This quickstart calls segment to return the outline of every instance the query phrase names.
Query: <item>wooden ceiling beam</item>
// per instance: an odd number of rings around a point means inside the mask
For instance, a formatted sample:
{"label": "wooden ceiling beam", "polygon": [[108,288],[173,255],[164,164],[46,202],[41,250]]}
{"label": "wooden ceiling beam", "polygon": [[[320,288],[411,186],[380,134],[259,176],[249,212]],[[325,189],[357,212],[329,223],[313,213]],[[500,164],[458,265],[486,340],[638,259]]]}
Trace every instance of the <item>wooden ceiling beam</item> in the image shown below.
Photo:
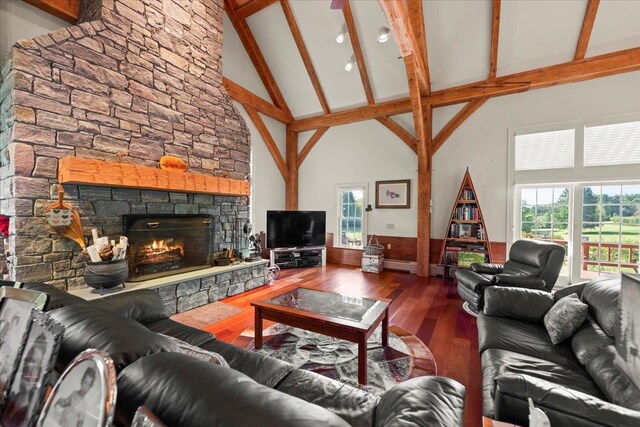
{"label": "wooden ceiling beam", "polygon": [[396,42],[403,58],[413,55],[415,64],[416,64],[420,87],[423,94],[428,94],[430,91],[429,74],[426,62],[426,56],[422,57],[419,43],[417,38],[409,16],[409,11],[405,2],[401,0],[379,0],[380,5],[387,18]]}
{"label": "wooden ceiling beam", "polygon": [[424,60],[424,68],[426,84],[426,91],[423,91],[422,95],[428,95],[430,91],[431,87],[427,45],[426,37],[426,33],[424,21],[423,4],[422,0],[407,0],[407,7],[409,22],[416,38],[419,57]]}
{"label": "wooden ceiling beam", "polygon": [[451,105],[489,96],[499,96],[563,84],[579,82],[607,76],[640,70],[640,47],[587,58],[509,75],[498,78],[492,81],[478,82],[434,92],[426,101],[431,103],[435,106]]}
{"label": "wooden ceiling beam", "polygon": [[284,124],[289,124],[293,122],[293,118],[283,110],[279,108],[229,79],[223,76],[223,84],[229,96],[234,100],[242,104],[248,104],[260,112]]}
{"label": "wooden ceiling beam", "polygon": [[316,131],[310,138],[298,155],[296,164],[299,169],[300,167],[310,152],[313,148],[319,141],[322,136],[328,131],[329,127],[322,127],[316,130]]}
{"label": "wooden ceiling beam", "polygon": [[[640,47],[639,47],[555,65],[509,75],[492,80],[487,80],[441,90],[434,92],[429,97],[422,97],[423,104],[430,104],[434,107],[438,107],[472,101],[481,98],[502,96],[562,84],[580,82],[602,77],[640,70]],[[411,111],[410,98],[401,98],[370,106],[358,107],[330,114],[310,117],[294,121],[292,125],[297,131],[307,131],[323,126],[336,126],[380,117],[405,113]]]}
{"label": "wooden ceiling beam", "polygon": [[46,12],[70,23],[75,25],[77,23],[79,15],[79,6],[80,0],[24,0],[25,2],[34,6]]}
{"label": "wooden ceiling beam", "polygon": [[270,6],[279,0],[251,0],[235,9],[236,16],[240,19],[245,19],[254,14]]}
{"label": "wooden ceiling beam", "polygon": [[317,129],[321,127],[342,125],[386,116],[404,113],[411,111],[411,105],[409,97],[401,99],[389,101],[355,108],[339,112],[334,112],[329,114],[311,117],[294,121],[291,126],[294,130],[299,132]]}
{"label": "wooden ceiling beam", "polygon": [[493,0],[492,19],[491,45],[490,60],[490,68],[489,79],[492,79],[496,77],[497,69],[498,55],[499,33],[500,22],[501,4],[501,0]]}
{"label": "wooden ceiling beam", "polygon": [[329,106],[315,70],[309,54],[296,21],[288,0],[281,0],[280,3],[289,27],[310,79],[318,98],[324,112],[326,114],[331,112]]}
{"label": "wooden ceiling beam", "polygon": [[600,1],[601,0],[589,0],[588,4],[587,4],[580,34],[576,49],[574,60],[579,60],[585,57],[592,31]]}
{"label": "wooden ceiling beam", "polygon": [[397,136],[413,151],[417,154],[417,142],[415,138],[401,126],[396,122],[388,117],[379,117],[375,119]]}
{"label": "wooden ceiling beam", "polygon": [[344,18],[358,68],[358,70],[364,89],[367,101],[371,105],[375,104],[375,101],[369,79],[368,74],[355,24],[349,0],[345,0],[343,11]]}
{"label": "wooden ceiling beam", "polygon": [[232,0],[225,0],[225,10],[257,72],[272,100],[277,107],[285,111],[288,115],[292,117],[291,113],[283,96],[252,33],[248,25],[245,20],[239,18],[236,14],[233,8]]}
{"label": "wooden ceiling beam", "polygon": [[434,153],[440,148],[459,126],[488,100],[488,98],[482,98],[471,101],[458,112],[444,127],[432,141],[431,146],[431,152]]}
{"label": "wooden ceiling beam", "polygon": [[249,105],[243,104],[244,107],[251,120],[259,132],[267,148],[274,160],[285,182],[289,182],[289,170],[287,164],[265,124],[256,109]]}

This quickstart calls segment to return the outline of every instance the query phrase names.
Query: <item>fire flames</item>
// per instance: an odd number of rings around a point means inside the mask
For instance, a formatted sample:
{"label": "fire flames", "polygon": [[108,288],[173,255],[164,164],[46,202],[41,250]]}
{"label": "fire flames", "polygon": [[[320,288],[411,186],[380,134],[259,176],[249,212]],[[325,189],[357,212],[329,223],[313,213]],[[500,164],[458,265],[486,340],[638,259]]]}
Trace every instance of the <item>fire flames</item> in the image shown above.
{"label": "fire flames", "polygon": [[152,244],[151,244],[146,247],[148,253],[158,254],[166,252],[170,252],[176,250],[180,251],[180,255],[184,256],[184,248],[181,243],[177,243],[169,244],[164,240],[160,240],[158,241],[154,240]]}

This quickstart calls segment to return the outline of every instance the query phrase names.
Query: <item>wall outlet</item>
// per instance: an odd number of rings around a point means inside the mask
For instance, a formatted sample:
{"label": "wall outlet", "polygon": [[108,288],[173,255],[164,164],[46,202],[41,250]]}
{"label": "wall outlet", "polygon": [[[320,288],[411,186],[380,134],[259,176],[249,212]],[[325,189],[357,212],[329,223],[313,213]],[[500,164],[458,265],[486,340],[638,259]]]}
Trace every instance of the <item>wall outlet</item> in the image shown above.
{"label": "wall outlet", "polygon": [[389,229],[394,229],[394,224],[392,223],[387,223],[386,228]]}
{"label": "wall outlet", "polygon": [[390,250],[391,249],[391,245],[389,242],[387,245],[387,249]]}

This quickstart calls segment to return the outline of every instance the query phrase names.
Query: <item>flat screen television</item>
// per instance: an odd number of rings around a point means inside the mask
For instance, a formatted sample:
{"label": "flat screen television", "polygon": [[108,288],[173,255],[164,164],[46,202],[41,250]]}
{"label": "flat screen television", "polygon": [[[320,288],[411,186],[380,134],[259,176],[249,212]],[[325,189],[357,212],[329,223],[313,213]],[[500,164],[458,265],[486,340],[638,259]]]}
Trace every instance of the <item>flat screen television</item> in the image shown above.
{"label": "flat screen television", "polygon": [[293,248],[313,246],[324,246],[326,242],[326,211],[267,211],[266,231],[267,247],[271,249],[280,248]]}

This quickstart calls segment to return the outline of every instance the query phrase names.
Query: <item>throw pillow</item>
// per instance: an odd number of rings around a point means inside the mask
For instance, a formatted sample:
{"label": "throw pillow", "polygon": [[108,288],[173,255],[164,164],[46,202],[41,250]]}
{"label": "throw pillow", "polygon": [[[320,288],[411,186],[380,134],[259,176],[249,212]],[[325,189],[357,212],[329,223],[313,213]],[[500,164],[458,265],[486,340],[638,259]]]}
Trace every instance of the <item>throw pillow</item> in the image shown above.
{"label": "throw pillow", "polygon": [[561,299],[552,306],[544,317],[544,323],[551,340],[554,345],[558,344],[568,338],[583,324],[586,319],[588,311],[588,306],[581,302],[577,294],[573,294]]}
{"label": "throw pillow", "polygon": [[160,334],[166,337],[175,343],[179,349],[180,353],[188,355],[196,358],[203,361],[215,364],[225,367],[230,367],[226,361],[220,354],[213,352],[208,351],[193,345],[174,337],[168,335]]}

